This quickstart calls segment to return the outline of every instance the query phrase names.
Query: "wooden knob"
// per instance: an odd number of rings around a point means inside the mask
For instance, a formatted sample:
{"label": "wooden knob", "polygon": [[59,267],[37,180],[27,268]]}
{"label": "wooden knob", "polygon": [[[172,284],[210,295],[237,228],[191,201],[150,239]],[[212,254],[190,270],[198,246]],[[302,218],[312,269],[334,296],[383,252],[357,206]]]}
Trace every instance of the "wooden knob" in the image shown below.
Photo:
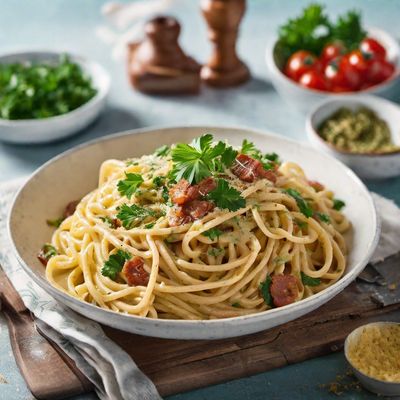
{"label": "wooden knob", "polygon": [[131,83],[137,89],[146,93],[161,94],[194,93],[198,92],[200,84],[200,65],[194,60],[183,52],[178,42],[180,31],[180,26],[177,20],[171,17],[165,16],[161,16],[148,21],[145,26],[145,39],[139,43],[132,43],[129,45],[128,66],[128,71]]}
{"label": "wooden knob", "polygon": [[239,26],[245,12],[246,5],[245,0],[201,0],[201,9],[208,25],[209,40],[213,43],[213,49],[211,57],[208,63],[202,68],[201,77],[207,84],[218,87],[225,87],[237,85],[246,81],[251,77],[248,68],[239,58],[236,51],[236,44],[239,30]]}

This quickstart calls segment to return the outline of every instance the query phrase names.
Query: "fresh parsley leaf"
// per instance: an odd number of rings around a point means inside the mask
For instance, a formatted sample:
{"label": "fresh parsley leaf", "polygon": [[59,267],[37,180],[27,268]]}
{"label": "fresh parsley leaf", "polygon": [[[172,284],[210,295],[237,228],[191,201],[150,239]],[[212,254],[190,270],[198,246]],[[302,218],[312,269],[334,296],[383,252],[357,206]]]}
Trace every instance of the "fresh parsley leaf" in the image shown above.
{"label": "fresh parsley leaf", "polygon": [[326,213],[321,213],[317,212],[316,214],[319,220],[328,224],[330,224],[331,223],[331,219],[330,219],[329,215],[325,214]]}
{"label": "fresh parsley leaf", "polygon": [[274,152],[272,153],[268,153],[264,155],[264,158],[275,163],[276,163],[280,164],[281,162],[278,154]]}
{"label": "fresh parsley leaf", "polygon": [[230,146],[228,146],[222,154],[221,156],[221,160],[225,167],[230,168],[232,165],[238,153],[236,150],[235,150]]}
{"label": "fresh parsley leaf", "polygon": [[111,255],[104,265],[101,270],[102,275],[110,278],[114,280],[119,272],[121,272],[124,265],[126,261],[131,259],[131,254],[127,252],[122,250],[118,250],[115,254]]}
{"label": "fresh parsley leaf", "polygon": [[46,220],[47,225],[52,226],[58,228],[64,220],[64,218],[60,217],[61,218],[54,219],[50,219]]}
{"label": "fresh parsley leaf", "polygon": [[223,232],[217,228],[212,228],[202,233],[203,236],[207,237],[211,240],[217,239]]}
{"label": "fresh parsley leaf", "polygon": [[360,13],[354,10],[350,10],[345,14],[338,17],[336,24],[333,25],[331,30],[332,36],[332,40],[334,40],[342,42],[348,51],[354,50],[358,48],[361,42],[366,36],[366,31],[362,28],[361,23],[361,17]]}
{"label": "fresh parsley leaf", "polygon": [[170,146],[164,145],[156,149],[154,153],[155,155],[160,157],[164,157],[168,156],[171,150]]}
{"label": "fresh parsley leaf", "polygon": [[165,203],[168,203],[169,199],[169,191],[167,187],[165,186],[163,186],[162,193],[162,197]]}
{"label": "fresh parsley leaf", "polygon": [[224,253],[224,249],[222,248],[210,248],[212,249],[208,250],[208,254],[211,256],[212,256],[216,257]]}
{"label": "fresh parsley leaf", "polygon": [[46,243],[42,248],[43,256],[48,260],[52,257],[58,254],[58,253],[55,247],[48,243]]}
{"label": "fresh parsley leaf", "polygon": [[139,162],[137,161],[131,160],[127,160],[126,162],[126,166],[135,166],[139,165]]}
{"label": "fresh parsley leaf", "polygon": [[223,209],[227,209],[231,211],[235,211],[246,206],[246,201],[241,195],[239,191],[232,187],[230,187],[227,181],[223,179],[218,179],[216,188],[210,192],[207,196],[208,199],[213,201],[219,208]]}
{"label": "fresh parsley leaf", "polygon": [[165,176],[157,176],[153,178],[153,185],[157,188],[158,188],[164,185],[165,181]]}
{"label": "fresh parsley leaf", "polygon": [[288,189],[284,189],[283,191],[295,199],[301,213],[307,217],[308,218],[313,216],[313,209],[301,195],[297,190],[290,188]]}
{"label": "fresh parsley leaf", "polygon": [[313,278],[309,276],[302,272],[301,271],[301,276],[302,282],[304,285],[311,286],[316,286],[320,285],[321,281],[321,279],[317,278]]}
{"label": "fresh parsley leaf", "polygon": [[150,216],[156,216],[156,212],[152,209],[141,207],[135,204],[130,206],[126,204],[122,204],[121,206],[117,208],[118,212],[117,217],[122,222],[123,228],[130,229],[136,225],[140,223],[146,218]]}
{"label": "fresh parsley leaf", "polygon": [[270,292],[270,288],[272,281],[271,277],[268,275],[265,280],[265,281],[260,283],[259,288],[260,291],[262,296],[263,296],[265,303],[271,307],[273,307],[273,302],[272,297]]}
{"label": "fresh parsley leaf", "polygon": [[148,224],[147,224],[143,227],[146,229],[150,229],[154,227],[155,223],[150,223]]}
{"label": "fresh parsley leaf", "polygon": [[232,307],[239,308],[240,306],[240,302],[236,302],[232,304]]}
{"label": "fresh parsley leaf", "polygon": [[242,143],[242,147],[241,148],[240,153],[248,155],[253,157],[257,159],[261,159],[262,155],[260,150],[259,150],[255,147],[254,143],[250,142],[246,139],[244,139]]}
{"label": "fresh parsley leaf", "polygon": [[119,191],[121,195],[125,195],[130,200],[132,196],[141,184],[144,182],[142,177],[140,174],[132,173],[125,173],[126,179],[122,180],[119,181],[117,185]]}
{"label": "fresh parsley leaf", "polygon": [[339,211],[345,206],[345,202],[339,199],[333,199],[333,208],[338,211]]}

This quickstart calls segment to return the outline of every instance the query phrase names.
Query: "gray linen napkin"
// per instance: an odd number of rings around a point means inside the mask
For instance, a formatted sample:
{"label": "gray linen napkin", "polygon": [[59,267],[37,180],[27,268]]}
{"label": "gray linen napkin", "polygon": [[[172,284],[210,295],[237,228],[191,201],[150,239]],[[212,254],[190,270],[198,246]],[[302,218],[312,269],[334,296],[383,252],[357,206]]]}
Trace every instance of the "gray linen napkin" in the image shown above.
{"label": "gray linen napkin", "polygon": [[130,356],[106,336],[98,323],[83,317],[59,303],[33,282],[29,278],[22,269],[14,255],[10,252],[11,246],[6,227],[7,218],[13,197],[24,180],[20,179],[0,184],[0,264],[27,307],[38,319],[39,328],[74,360],[79,368],[95,386],[96,392],[100,399],[123,400],[157,400],[161,399],[153,383],[139,369]]}

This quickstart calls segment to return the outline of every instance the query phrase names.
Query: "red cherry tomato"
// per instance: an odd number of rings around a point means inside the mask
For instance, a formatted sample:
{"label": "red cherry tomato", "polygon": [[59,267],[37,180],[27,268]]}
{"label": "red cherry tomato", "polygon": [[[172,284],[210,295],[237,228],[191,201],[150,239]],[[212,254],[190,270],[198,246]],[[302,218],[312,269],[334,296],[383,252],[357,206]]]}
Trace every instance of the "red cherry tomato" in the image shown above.
{"label": "red cherry tomato", "polygon": [[322,53],[321,54],[320,59],[323,65],[325,65],[332,60],[344,54],[345,54],[346,50],[343,44],[339,41],[336,42],[327,44],[323,49]]}
{"label": "red cherry tomato", "polygon": [[395,70],[395,66],[391,63],[385,60],[381,59],[374,59],[370,61],[368,71],[367,69],[366,79],[369,84],[372,85],[380,83],[386,80],[392,76]]}
{"label": "red cherry tomato", "polygon": [[326,66],[324,72],[325,78],[332,91],[337,92],[350,91],[354,91],[358,90],[361,86],[362,81],[359,73],[349,62],[348,57],[341,57],[333,60]]}
{"label": "red cherry tomato", "polygon": [[307,51],[300,50],[291,55],[285,67],[284,71],[287,76],[293,80],[298,81],[302,75],[306,72],[310,71],[319,67],[319,62],[316,56],[311,53]]}
{"label": "red cherry tomato", "polygon": [[360,46],[360,50],[364,53],[368,54],[372,57],[374,58],[385,59],[386,57],[386,49],[376,40],[372,38],[367,37],[361,42]]}
{"label": "red cherry tomato", "polygon": [[315,70],[310,70],[312,71],[305,72],[301,77],[299,81],[300,84],[308,88],[324,91],[328,90],[328,89],[327,85],[323,76],[319,71]]}
{"label": "red cherry tomato", "polygon": [[359,50],[355,50],[346,55],[346,56],[350,65],[359,73],[360,77],[363,81],[366,79],[367,73],[369,68],[370,58],[367,54],[363,53]]}

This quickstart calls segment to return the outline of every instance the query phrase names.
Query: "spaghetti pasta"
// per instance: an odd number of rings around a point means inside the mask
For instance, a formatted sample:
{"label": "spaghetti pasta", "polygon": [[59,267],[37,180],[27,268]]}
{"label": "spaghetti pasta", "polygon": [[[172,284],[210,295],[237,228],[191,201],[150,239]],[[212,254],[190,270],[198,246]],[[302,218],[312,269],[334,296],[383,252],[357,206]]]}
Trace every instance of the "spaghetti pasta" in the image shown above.
{"label": "spaghetti pasta", "polygon": [[[48,258],[45,275],[52,285],[76,298],[110,310],[144,317],[175,319],[207,319],[232,317],[256,313],[304,299],[328,287],[341,278],[346,266],[346,243],[342,234],[350,228],[350,223],[340,211],[342,203],[334,199],[333,193],[318,183],[308,181],[302,169],[296,164],[289,162],[281,164],[275,159],[267,164],[260,151],[246,154],[246,145],[239,149],[234,149],[223,144],[233,155],[228,162],[218,165],[216,160],[224,158],[222,150],[215,150],[212,163],[205,177],[188,179],[189,170],[179,176],[179,162],[174,149],[125,161],[107,160],[101,166],[98,187],[79,202],[74,213],[63,221],[52,237],[52,244],[58,253]],[[226,202],[235,196],[236,206]],[[198,146],[198,154],[205,154],[205,150]],[[210,145],[210,149],[216,149],[218,144]]]}

